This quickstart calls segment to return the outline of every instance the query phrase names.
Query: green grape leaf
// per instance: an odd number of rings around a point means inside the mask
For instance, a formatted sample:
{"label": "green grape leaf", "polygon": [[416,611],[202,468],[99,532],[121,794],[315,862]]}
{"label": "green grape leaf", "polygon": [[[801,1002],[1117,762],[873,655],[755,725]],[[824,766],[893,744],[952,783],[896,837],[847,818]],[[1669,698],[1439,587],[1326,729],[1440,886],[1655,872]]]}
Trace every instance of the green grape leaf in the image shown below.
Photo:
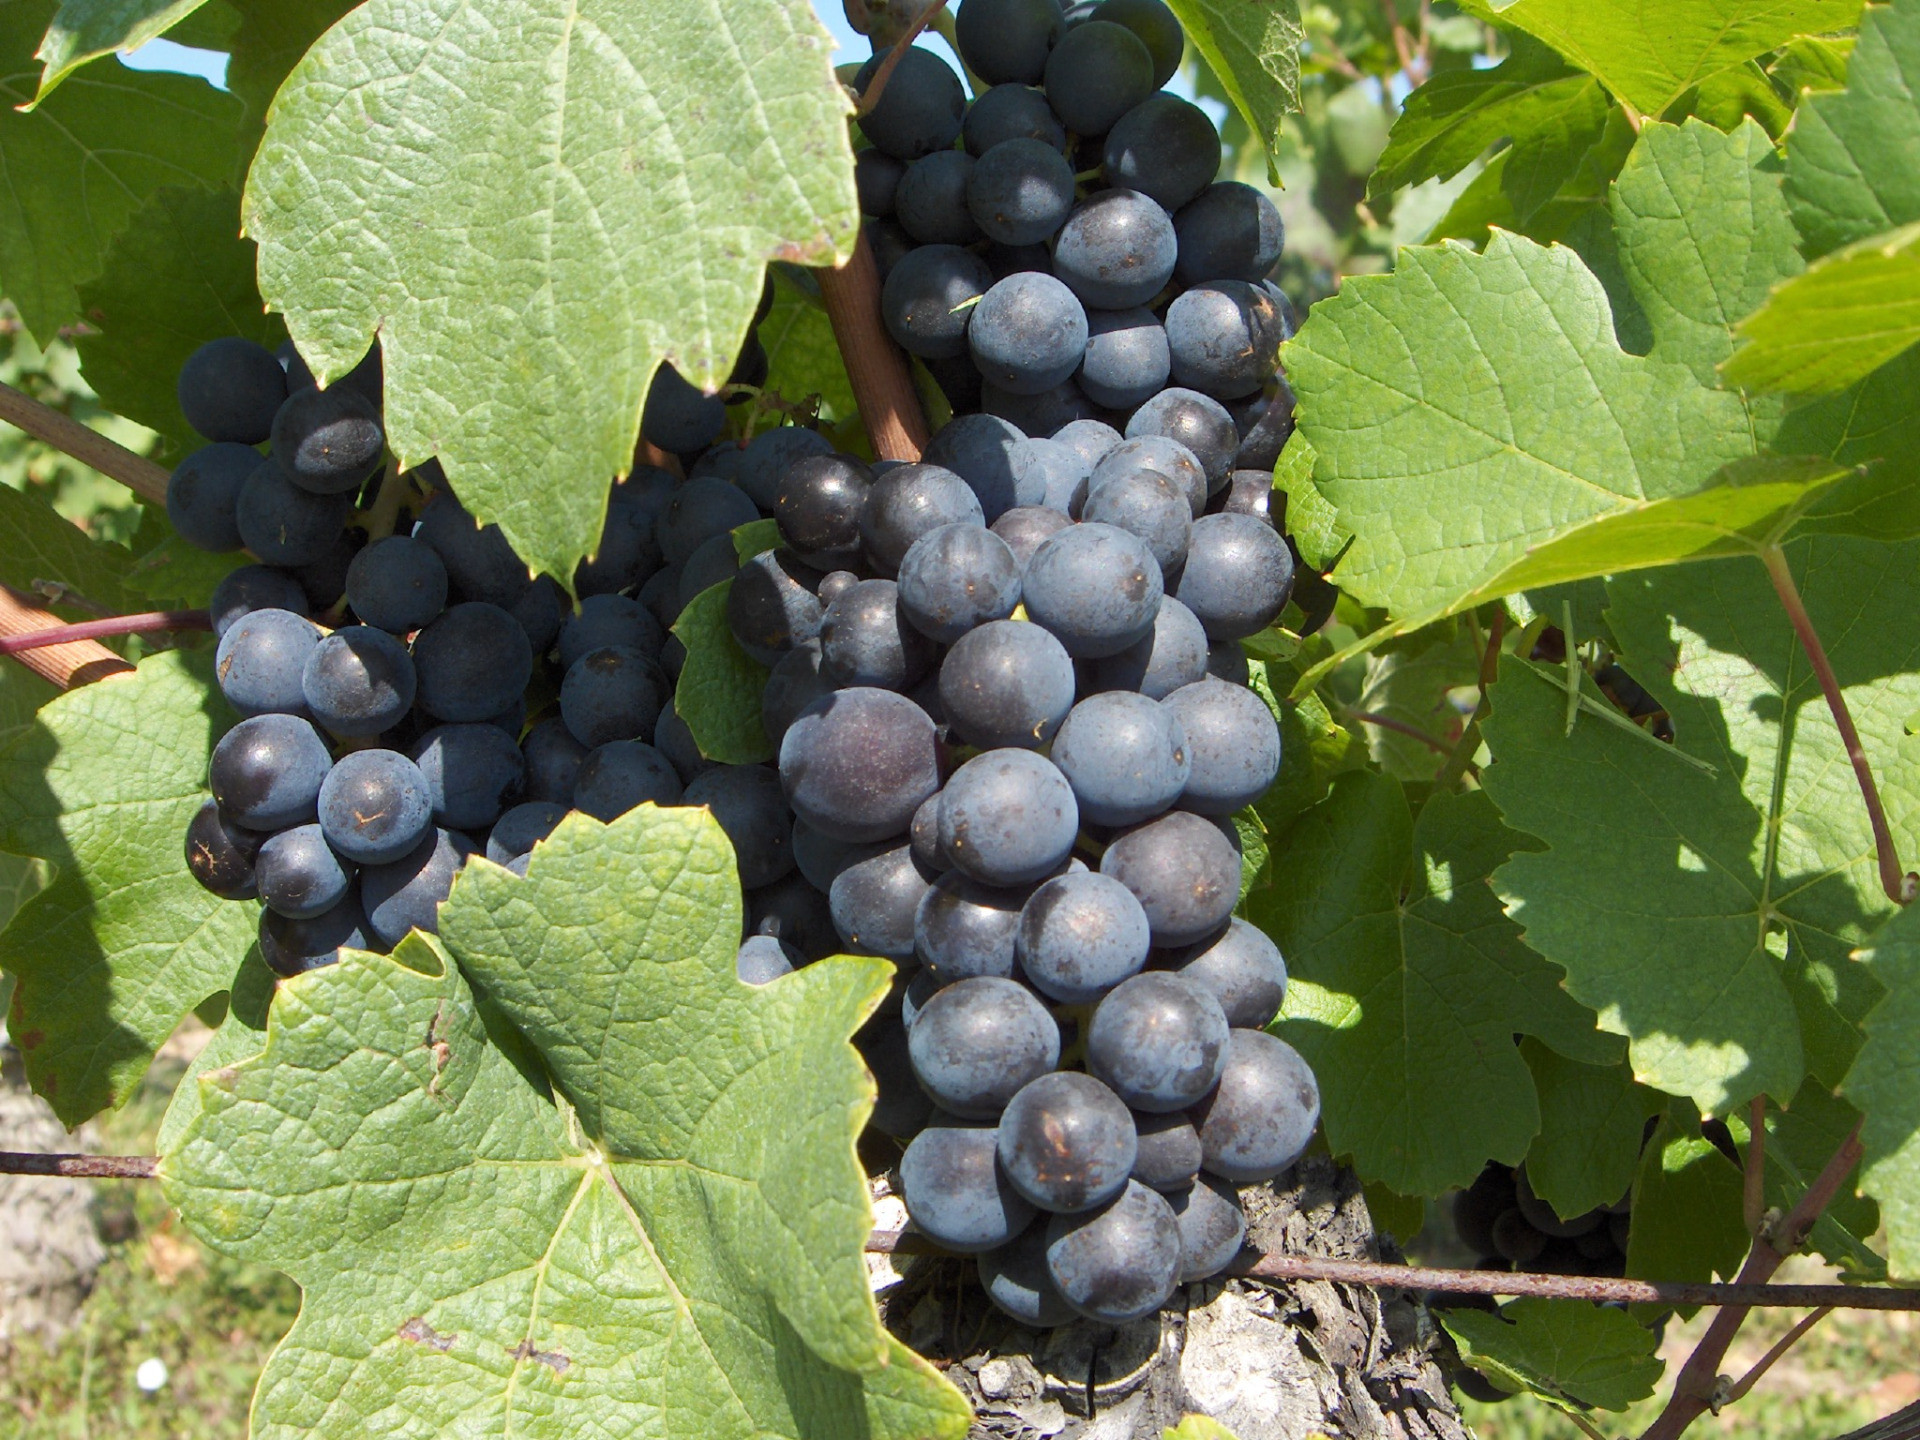
{"label": "green grape leaf", "polygon": [[1644,307],[1656,343],[1644,358],[1619,348],[1606,291],[1573,253],[1497,231],[1480,256],[1455,245],[1405,250],[1393,275],[1352,279],[1315,310],[1285,352],[1302,426],[1317,453],[1315,484],[1356,536],[1332,578],[1358,601],[1408,617],[1447,614],[1535,546],[1610,514],[1699,491],[1725,464],[1754,455],[1756,418],[1737,395],[1710,389],[1713,359],[1731,347],[1730,326],[1762,299],[1773,280],[1797,265],[1765,133],[1750,125],[1730,137],[1692,120],[1683,127],[1648,125],[1614,189],[1613,205],[1626,281]]}
{"label": "green grape leaf", "polygon": [[1814,258],[1920,220],[1920,25],[1920,0],[1896,0],[1890,5],[1869,5],[1861,14],[1858,39],[1846,66],[1846,90],[1811,95],[1801,104],[1787,150],[1785,191],[1808,258]]}
{"label": "green grape leaf", "polygon": [[1524,35],[1515,36],[1509,56],[1498,67],[1441,72],[1413,91],[1394,123],[1387,147],[1368,181],[1368,200],[1379,201],[1400,188],[1434,178],[1452,178],[1499,141],[1511,140],[1501,184],[1522,227],[1573,175],[1608,123],[1611,106],[1602,88],[1591,77],[1569,68],[1552,50]]}
{"label": "green grape leaf", "polygon": [[1658,1337],[1626,1312],[1580,1302],[1531,1299],[1514,1300],[1493,1313],[1462,1309],[1446,1310],[1440,1317],[1467,1362],[1503,1388],[1536,1393],[1561,1405],[1619,1411],[1651,1395],[1664,1367],[1656,1352]]}
{"label": "green grape leaf", "polygon": [[1574,0],[1462,0],[1462,8],[1484,19],[1527,32],[1550,45],[1573,64],[1597,77],[1617,96],[1647,115],[1662,115],[1678,98],[1710,77],[1775,49],[1794,35],[1836,30],[1853,24],[1860,12],[1860,0],[1668,0],[1634,6],[1631,14]]}
{"label": "green grape leaf", "polygon": [[[133,579],[134,557],[124,545],[96,539],[55,512],[40,496],[0,485],[0,583],[31,595],[49,598],[54,607],[78,619],[97,618],[100,613],[128,613],[146,609]],[[81,603],[77,607],[55,597],[66,591]]]}
{"label": "green grape leaf", "polygon": [[[1545,245],[1567,237],[1605,204],[1608,188],[1633,148],[1635,132],[1618,109],[1612,109],[1600,131],[1584,133],[1590,144],[1564,157],[1572,164],[1556,191],[1538,205],[1529,198],[1532,188],[1549,182],[1551,174],[1536,170],[1528,174],[1525,164],[1511,188],[1506,170],[1515,157],[1512,147],[1499,151],[1454,198],[1441,219],[1431,225],[1425,237],[1428,244],[1454,238],[1478,247],[1486,245],[1494,228],[1521,233]],[[1517,204],[1524,200],[1533,207],[1523,219]]]}
{"label": "green grape leaf", "polygon": [[[218,583],[233,570],[252,561],[246,552],[210,553],[191,546],[176,534],[171,534],[138,556],[133,569],[131,581],[157,608],[206,608]],[[164,529],[164,512],[154,511],[160,522],[142,529]]]}
{"label": "green grape leaf", "polygon": [[18,910],[50,883],[53,877],[53,868],[44,861],[30,857],[0,853],[0,932],[4,930]]}
{"label": "green grape leaf", "polygon": [[1860,1138],[1864,1153],[1860,1175],[1861,1189],[1878,1200],[1887,1231],[1887,1265],[1894,1275],[1909,1279],[1920,1277],[1920,1067],[1916,1067],[1914,1037],[1920,1033],[1920,914],[1911,906],[1898,912],[1874,936],[1862,956],[1886,991],[1865,1021],[1865,1040],[1844,1085],[1844,1093],[1867,1117]]}
{"label": "green grape leaf", "polygon": [[1708,1281],[1735,1276],[1750,1246],[1742,1211],[1743,1182],[1740,1168],[1701,1134],[1697,1119],[1685,1102],[1673,1102],[1643,1150],[1634,1183],[1626,1273],[1635,1278],[1684,1282]]}
{"label": "green grape leaf", "polygon": [[1531,1072],[1540,1104],[1541,1126],[1525,1158],[1530,1187],[1565,1219],[1617,1202],[1630,1190],[1639,1161],[1645,1121],[1664,1107],[1660,1096],[1636,1083],[1625,1064],[1598,1066],[1570,1060],[1528,1037],[1520,1050]]}
{"label": "green grape leaf", "polygon": [[[853,1144],[874,1092],[847,1039],[885,990],[888,966],[872,960],[830,959],[757,991],[733,978],[741,905],[730,846],[710,815],[644,806],[607,827],[576,815],[536,850],[527,880],[472,861],[442,911],[444,942],[413,936],[390,959],[357,953],[278,988],[261,1054],[203,1075],[197,1114],[161,1161],[167,1194],[198,1233],[222,1251],[284,1268],[305,1290],[301,1317],[265,1369],[253,1406],[255,1436],[307,1435],[324,1422],[398,1437],[516,1433],[557,1437],[602,1428],[642,1437],[962,1436],[970,1419],[961,1396],[880,1327],[860,1254],[871,1215]],[[309,1137],[296,1160],[288,1136]]]}
{"label": "green grape leaf", "polygon": [[245,104],[250,125],[258,127],[265,124],[270,102],[295,65],[330,27],[360,4],[360,0],[226,0],[239,9],[239,22],[226,48],[231,52],[226,81],[234,94]]}
{"label": "green grape leaf", "polygon": [[1276,717],[1282,737],[1281,767],[1274,782],[1255,804],[1272,844],[1285,835],[1298,816],[1325,797],[1335,775],[1365,766],[1368,754],[1364,739],[1338,722],[1319,695],[1309,692],[1297,700],[1281,698],[1298,673],[1290,667],[1274,662],[1250,662],[1250,684],[1266,700]]}
{"label": "green grape leaf", "polygon": [[1750,61],[1736,69],[1719,72],[1682,96],[1663,116],[1676,124],[1690,114],[1719,129],[1732,132],[1747,118],[1756,122],[1777,141],[1792,119],[1793,109],[1758,62]]}
{"label": "green grape leaf", "polygon": [[[1365,677],[1353,710],[1376,719],[1359,723],[1373,761],[1402,781],[1431,781],[1464,729],[1467,715],[1449,699],[1460,689],[1478,684],[1481,653],[1465,623],[1443,622],[1430,632],[1420,632],[1368,656]],[[1428,739],[1424,742],[1405,732],[1409,729]],[[1379,724],[1383,719],[1405,729]]]}
{"label": "green grape leaf", "polygon": [[761,554],[779,547],[781,543],[777,520],[769,518],[745,524],[735,528],[732,533],[737,557],[742,564]]}
{"label": "green grape leaf", "polygon": [[821,419],[830,426],[858,426],[858,410],[851,383],[830,322],[818,295],[805,292],[789,275],[785,266],[770,267],[775,291],[774,304],[756,332],[770,362],[765,388],[789,403],[801,403],[811,396],[819,396]]}
{"label": "green grape leaf", "polygon": [[1750,389],[1825,394],[1850,386],[1920,340],[1920,224],[1909,224],[1895,231],[1852,244],[1819,259],[1807,271],[1778,287],[1764,306],[1740,325],[1738,334],[1746,343],[1722,368],[1728,382]]}
{"label": "green grape leaf", "polygon": [[1191,1414],[1184,1417],[1179,1424],[1164,1429],[1162,1440],[1236,1440],[1231,1432],[1217,1421],[1203,1415]]}
{"label": "green grape leaf", "polygon": [[150,194],[167,185],[209,186],[225,183],[236,164],[240,103],[198,79],[115,67],[76,77],[31,111],[38,69],[29,56],[45,29],[51,5],[21,0],[0,8],[0,51],[6,72],[0,79],[0,159],[10,182],[0,203],[0,285],[17,306],[28,329],[45,343],[82,313],[76,287],[100,273],[111,242]]}
{"label": "green grape leaf", "polygon": [[[1510,823],[1548,846],[1509,861],[1495,881],[1531,945],[1566,970],[1572,995],[1600,1011],[1602,1028],[1629,1036],[1636,1078],[1718,1113],[1762,1091],[1784,1101],[1808,1070],[1837,1084],[1859,1043],[1858,1021],[1878,993],[1869,974],[1847,958],[1889,908],[1878,884],[1874,844],[1844,750],[1809,665],[1761,565],[1743,560],[1637,574],[1610,581],[1608,621],[1625,667],[1673,717],[1675,746],[1581,716],[1569,737],[1558,678],[1507,659],[1485,730],[1494,758],[1482,781]],[[1920,707],[1920,645],[1896,618],[1920,603],[1915,547],[1813,537],[1788,547],[1789,564],[1865,736],[1901,853],[1920,847],[1920,746],[1900,725]]]}
{"label": "green grape leaf", "polygon": [[90,331],[76,341],[86,379],[107,407],[162,434],[176,457],[202,445],[180,409],[175,381],[182,364],[203,342],[237,334],[273,348],[286,337],[282,323],[264,311],[254,279],[255,245],[241,236],[238,193],[169,187],[150,195],[106,252],[102,274],[80,287],[78,296]]}
{"label": "green grape leaf", "polygon": [[1552,969],[1524,947],[1485,881],[1521,838],[1504,829],[1484,795],[1433,795],[1414,821],[1397,780],[1364,770],[1335,779],[1330,795],[1296,822],[1270,882],[1250,903],[1250,919],[1273,936],[1288,959],[1290,981],[1279,1032],[1300,1050],[1322,1079],[1324,1132],[1334,1153],[1352,1156],[1356,1173],[1403,1193],[1429,1195],[1470,1183],[1489,1158],[1517,1165],[1539,1125],[1532,1081],[1512,1040],[1515,1031],[1565,1027],[1568,1002]]}
{"label": "green grape leaf", "polygon": [[1299,58],[1304,33],[1297,0],[1272,0],[1254,6],[1230,0],[1169,0],[1169,5],[1239,115],[1268,152],[1270,174],[1281,144],[1281,127],[1286,114],[1299,108]]}
{"label": "green grape leaf", "polygon": [[1855,36],[1800,35],[1795,37],[1779,50],[1768,67],[1768,73],[1794,95],[1799,96],[1808,91],[1821,92],[1845,89],[1849,60],[1855,44]]}
{"label": "green grape leaf", "polygon": [[761,699],[769,672],[742,649],[727,623],[726,608],[732,582],[728,579],[701,592],[684,609],[671,629],[688,651],[675,691],[675,711],[687,724],[704,757],[727,764],[752,764],[772,759],[776,750],[761,720]]}
{"label": "green grape leaf", "polygon": [[185,1013],[227,986],[252,937],[258,907],[218,899],[199,887],[182,862],[185,828],[204,800],[207,756],[229,721],[211,681],[211,655],[168,652],[145,659],[134,674],[83,685],[43,707],[34,725],[11,733],[0,746],[0,849],[40,857],[56,867],[52,884],[25,905],[0,938],[0,966],[17,978],[9,1025],[33,1085],[69,1127],[132,1097],[153,1055]]}
{"label": "green grape leaf", "polygon": [[246,230],[259,239],[261,288],[323,380],[347,371],[378,335],[384,352],[389,444],[409,467],[437,455],[461,500],[482,522],[494,522],[535,569],[565,578],[598,541],[610,481],[630,470],[642,405],[657,364],[669,359],[697,386],[723,384],[758,302],[766,259],[829,264],[850,252],[857,226],[844,93],[830,70],[831,40],[803,0],[725,0],[717,6],[438,0],[370,0],[331,29],[298,65],[277,98],[245,191]]}
{"label": "green grape leaf", "polygon": [[45,63],[35,99],[42,102],[72,71],[92,60],[114,52],[130,52],[169,29],[201,6],[206,0],[63,0],[47,26],[35,56]]}
{"label": "green grape leaf", "polygon": [[1303,559],[1322,572],[1332,568],[1352,534],[1340,525],[1337,509],[1320,494],[1313,481],[1316,453],[1303,432],[1296,429],[1286,442],[1275,468],[1275,487],[1287,496],[1285,519],[1287,531],[1299,547]]}
{"label": "green grape leaf", "polygon": [[226,996],[226,1011],[213,1035],[178,1080],[154,1140],[156,1153],[163,1155],[173,1152],[202,1111],[200,1077],[257,1055],[266,1048],[268,1015],[277,982],[256,946],[250,949],[233,978]]}

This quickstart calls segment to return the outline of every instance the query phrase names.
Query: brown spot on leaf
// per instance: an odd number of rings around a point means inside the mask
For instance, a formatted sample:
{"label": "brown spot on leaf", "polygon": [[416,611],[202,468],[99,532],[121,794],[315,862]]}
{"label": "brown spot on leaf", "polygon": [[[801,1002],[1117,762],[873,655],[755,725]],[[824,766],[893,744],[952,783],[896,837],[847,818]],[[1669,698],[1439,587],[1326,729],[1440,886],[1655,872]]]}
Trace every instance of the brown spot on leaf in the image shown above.
{"label": "brown spot on leaf", "polygon": [[400,1339],[421,1344],[439,1353],[447,1353],[457,1340],[457,1335],[452,1333],[443,1335],[437,1332],[420,1317],[413,1317],[406,1321],[397,1332]]}
{"label": "brown spot on leaf", "polygon": [[532,1360],[551,1369],[556,1375],[565,1373],[571,1363],[569,1357],[559,1352],[542,1351],[535,1348],[530,1341],[524,1341],[510,1352],[515,1360]]}
{"label": "brown spot on leaf", "polygon": [[43,1030],[33,1029],[20,1034],[17,1038],[18,1047],[23,1051],[31,1051],[46,1039]]}

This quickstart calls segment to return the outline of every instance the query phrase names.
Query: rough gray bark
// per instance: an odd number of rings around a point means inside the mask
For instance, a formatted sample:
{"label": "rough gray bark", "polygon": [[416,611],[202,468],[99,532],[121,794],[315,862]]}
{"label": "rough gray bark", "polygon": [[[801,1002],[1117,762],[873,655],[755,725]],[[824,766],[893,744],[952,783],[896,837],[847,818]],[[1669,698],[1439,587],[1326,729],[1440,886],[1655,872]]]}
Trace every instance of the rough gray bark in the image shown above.
{"label": "rough gray bark", "polygon": [[[50,1338],[74,1324],[105,1254],[94,1224],[92,1181],[10,1175],[0,1177],[0,1349],[19,1343],[30,1334]],[[17,1050],[0,1044],[0,1149],[30,1152],[64,1151],[75,1144],[46,1105],[28,1089]]]}
{"label": "rough gray bark", "polygon": [[[1381,1440],[1467,1440],[1468,1435],[1434,1356],[1435,1330],[1413,1298],[1321,1282],[1216,1281],[1188,1287],[1158,1318],[1118,1327],[1079,1322],[1052,1332],[1034,1332],[1009,1321],[984,1300],[970,1262],[922,1256],[903,1265],[903,1280],[880,1295],[883,1318],[904,1341],[941,1366],[976,1406],[972,1440],[1154,1440],[1190,1412],[1212,1416],[1241,1440],[1303,1440],[1314,1434]],[[1326,1159],[1306,1159],[1279,1183],[1245,1190],[1250,1243],[1260,1251],[1394,1261],[1402,1258],[1390,1238],[1375,1234],[1357,1179]]]}

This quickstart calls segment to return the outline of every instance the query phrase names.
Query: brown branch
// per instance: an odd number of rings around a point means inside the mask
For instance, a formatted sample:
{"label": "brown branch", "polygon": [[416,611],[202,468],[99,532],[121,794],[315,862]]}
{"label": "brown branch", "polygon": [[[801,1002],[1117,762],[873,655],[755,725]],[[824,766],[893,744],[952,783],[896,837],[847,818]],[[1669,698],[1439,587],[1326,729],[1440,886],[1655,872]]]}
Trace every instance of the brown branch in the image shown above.
{"label": "brown branch", "polygon": [[193,630],[211,630],[212,622],[209,613],[203,610],[145,612],[59,626],[18,634],[0,636],[0,654],[16,655],[26,651],[79,641],[122,635]]}
{"label": "brown branch", "polygon": [[1818,1323],[1832,1312],[1833,1306],[1822,1306],[1812,1311],[1800,1320],[1753,1365],[1744,1376],[1729,1388],[1721,1401],[1721,1405],[1736,1402],[1745,1396],[1772,1365]]}
{"label": "brown branch", "polygon": [[1344,711],[1346,718],[1388,730],[1418,741],[1445,757],[1451,753],[1451,747],[1418,727],[1386,715],[1352,709]]}
{"label": "brown branch", "polygon": [[897,41],[892,44],[887,55],[870,78],[856,106],[856,117],[870,114],[879,102],[887,84],[905,52],[924,29],[945,6],[947,0],[930,0]]}
{"label": "brown branch", "polygon": [[1818,634],[1804,606],[1783,552],[1777,544],[1764,548],[1760,555],[1788,617],[1813,667],[1852,764],[1868,814],[1875,841],[1882,887],[1892,901],[1905,906],[1920,889],[1920,876],[1903,874],[1888,822],[1866,754],[1843,693]]}
{"label": "brown branch", "polygon": [[1763,1230],[1765,1211],[1764,1189],[1766,1096],[1762,1094],[1751,1099],[1749,1110],[1749,1138],[1743,1171],[1743,1218],[1749,1236],[1760,1237]]}
{"label": "brown branch", "polygon": [[98,1156],[78,1154],[41,1154],[21,1152],[0,1152],[0,1173],[39,1176],[58,1176],[92,1178],[152,1178],[156,1172],[157,1158],[144,1156]]}
{"label": "brown branch", "polygon": [[[1784,1261],[1786,1255],[1802,1246],[1816,1221],[1862,1157],[1858,1123],[1790,1213],[1767,1235],[1757,1237],[1734,1286],[1780,1292],[1791,1290],[1818,1290],[1830,1287],[1773,1287],[1764,1284]],[[1642,1440],[1675,1440],[1693,1421],[1710,1408],[1718,1393],[1719,1369],[1753,1302],[1740,1301],[1721,1310],[1685,1362],[1666,1405],[1642,1436]],[[1803,1302],[1809,1306],[1838,1305],[1828,1298],[1814,1297]]]}
{"label": "brown branch", "polygon": [[[24,650],[14,656],[15,660],[54,685],[66,689],[121,674],[131,674],[134,667],[99,642],[91,639],[70,639]],[[0,638],[34,636],[72,628],[36,601],[8,587],[0,586]]]}
{"label": "brown branch", "polygon": [[870,246],[863,232],[848,263],[840,268],[816,270],[823,300],[868,435],[879,458],[918,461],[930,436],[906,358],[887,331],[881,317],[879,275]]}
{"label": "brown branch", "polygon": [[151,502],[164,505],[169,471],[62,413],[47,406],[11,386],[0,384],[0,418],[104,475],[119,482]]}
{"label": "brown branch", "polygon": [[1399,18],[1395,0],[1379,0],[1380,7],[1389,26],[1392,39],[1402,70],[1409,72],[1410,79],[1414,61],[1411,37]]}

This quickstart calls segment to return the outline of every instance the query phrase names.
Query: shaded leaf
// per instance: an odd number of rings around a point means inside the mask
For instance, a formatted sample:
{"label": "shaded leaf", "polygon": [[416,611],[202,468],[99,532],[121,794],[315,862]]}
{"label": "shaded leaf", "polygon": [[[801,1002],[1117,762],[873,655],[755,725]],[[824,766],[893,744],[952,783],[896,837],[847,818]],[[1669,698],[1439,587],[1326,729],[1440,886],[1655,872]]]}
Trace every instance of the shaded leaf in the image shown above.
{"label": "shaded leaf", "polygon": [[125,546],[94,538],[56,513],[40,496],[0,485],[0,583],[43,598],[59,593],[48,587],[58,587],[82,602],[76,606],[53,600],[54,608],[76,619],[97,618],[100,613],[126,613],[146,609],[133,578],[135,558]]}
{"label": "shaded leaf", "polygon": [[1843,1091],[1868,1116],[1860,1138],[1865,1153],[1860,1174],[1861,1189],[1878,1200],[1886,1227],[1888,1268],[1895,1275],[1909,1280],[1920,1276],[1920,1063],[1916,1063],[1915,1035],[1920,1033],[1920,915],[1910,907],[1897,913],[1875,936],[1862,955],[1886,993],[1866,1018],[1864,1042]]}
{"label": "shaded leaf", "polygon": [[726,606],[732,583],[729,579],[701,592],[683,610],[671,630],[687,649],[687,656],[675,689],[675,712],[687,723],[704,757],[727,764],[750,764],[772,759],[776,751],[761,720],[761,698],[769,672],[742,649],[727,623]]}
{"label": "shaded leaf", "polygon": [[1621,1411],[1651,1394],[1664,1366],[1655,1353],[1658,1337],[1624,1311],[1576,1301],[1519,1299],[1502,1306],[1496,1314],[1458,1308],[1444,1312],[1441,1321],[1460,1347],[1462,1358],[1505,1389],[1531,1391],[1565,1405]]}
{"label": "shaded leaf", "polygon": [[1188,38],[1212,70],[1235,109],[1268,152],[1270,168],[1279,149],[1282,123],[1286,114],[1299,108],[1298,80],[1300,47],[1304,35],[1297,0],[1274,0],[1254,6],[1230,0],[1168,0]]}
{"label": "shaded leaf", "polygon": [[1533,1191],[1565,1219],[1616,1203],[1630,1190],[1639,1161],[1646,1119],[1660,1112],[1664,1103],[1657,1094],[1635,1083],[1626,1064],[1592,1065],[1562,1057],[1530,1038],[1520,1048],[1533,1077],[1540,1104],[1541,1126],[1526,1156],[1527,1177]]}
{"label": "shaded leaf", "polygon": [[43,100],[70,73],[86,62],[114,52],[132,52],[148,40],[164,33],[203,4],[205,0],[63,0],[47,27],[35,56],[45,63],[35,100]]}
{"label": "shaded leaf", "polygon": [[1626,1273],[1635,1278],[1684,1282],[1700,1282],[1734,1278],[1751,1244],[1742,1219],[1742,1177],[1738,1166],[1701,1134],[1696,1118],[1682,1101],[1671,1105],[1643,1151],[1634,1184]]}

